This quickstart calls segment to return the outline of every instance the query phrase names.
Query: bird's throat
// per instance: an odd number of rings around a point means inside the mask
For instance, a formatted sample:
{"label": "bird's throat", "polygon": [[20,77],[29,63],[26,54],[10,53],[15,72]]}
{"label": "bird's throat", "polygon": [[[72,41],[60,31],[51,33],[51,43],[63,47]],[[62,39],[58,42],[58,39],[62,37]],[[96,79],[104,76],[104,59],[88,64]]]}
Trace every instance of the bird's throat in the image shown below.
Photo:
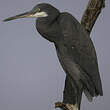
{"label": "bird's throat", "polygon": [[[57,23],[54,19],[54,21],[50,21],[47,19],[38,19],[36,22],[36,28],[41,35],[46,39],[52,42],[58,42],[60,38],[58,37],[62,36],[60,34],[61,32]],[[58,36],[57,34],[58,32]]]}

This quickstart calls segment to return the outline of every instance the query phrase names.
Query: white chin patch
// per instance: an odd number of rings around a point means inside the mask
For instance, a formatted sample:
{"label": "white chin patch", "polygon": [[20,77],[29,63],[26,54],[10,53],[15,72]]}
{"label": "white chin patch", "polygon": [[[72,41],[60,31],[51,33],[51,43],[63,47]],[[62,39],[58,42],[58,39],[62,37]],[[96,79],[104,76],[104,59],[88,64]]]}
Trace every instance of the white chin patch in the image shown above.
{"label": "white chin patch", "polygon": [[38,12],[33,15],[32,16],[37,18],[40,17],[47,17],[49,15],[45,12]]}

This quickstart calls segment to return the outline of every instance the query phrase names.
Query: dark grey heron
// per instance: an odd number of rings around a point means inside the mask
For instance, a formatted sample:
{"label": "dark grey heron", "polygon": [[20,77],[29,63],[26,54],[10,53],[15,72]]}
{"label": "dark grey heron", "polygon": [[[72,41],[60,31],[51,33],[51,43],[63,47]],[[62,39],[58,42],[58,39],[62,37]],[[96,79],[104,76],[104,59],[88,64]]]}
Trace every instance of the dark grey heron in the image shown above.
{"label": "dark grey heron", "polygon": [[95,49],[93,44],[88,34],[77,20],[70,14],[66,12],[62,12],[62,13],[57,9],[51,5],[46,3],[43,3],[36,5],[31,11],[11,17],[8,18],[3,21],[8,21],[20,18],[37,18],[36,23],[36,28],[41,35],[46,39],[55,44],[57,54],[60,62],[66,74],[65,86],[64,91],[64,103],[67,103],[75,105],[76,109],[76,110],[80,109],[80,104],[83,91],[87,97],[89,101],[92,101],[92,98],[99,95],[102,96],[103,94],[101,81],[99,73],[97,58]]}

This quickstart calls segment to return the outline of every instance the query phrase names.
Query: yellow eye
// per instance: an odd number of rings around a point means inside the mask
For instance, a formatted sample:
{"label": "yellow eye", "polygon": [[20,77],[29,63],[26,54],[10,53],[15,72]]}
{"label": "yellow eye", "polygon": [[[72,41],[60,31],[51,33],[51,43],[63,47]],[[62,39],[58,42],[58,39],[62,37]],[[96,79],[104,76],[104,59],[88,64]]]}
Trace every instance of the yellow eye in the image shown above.
{"label": "yellow eye", "polygon": [[38,9],[35,11],[40,12],[40,8],[36,8]]}

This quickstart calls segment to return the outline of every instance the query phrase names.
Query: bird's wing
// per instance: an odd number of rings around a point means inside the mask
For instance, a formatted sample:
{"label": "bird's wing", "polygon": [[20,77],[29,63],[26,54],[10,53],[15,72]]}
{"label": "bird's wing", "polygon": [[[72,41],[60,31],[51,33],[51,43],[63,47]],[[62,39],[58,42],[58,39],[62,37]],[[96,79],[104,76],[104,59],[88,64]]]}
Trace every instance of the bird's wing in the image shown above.
{"label": "bird's wing", "polygon": [[67,13],[62,13],[59,18],[58,21],[58,23],[62,31],[63,36],[64,38],[63,37],[63,42],[62,44],[66,47],[68,52],[68,57],[72,60],[70,61],[74,61],[83,71],[92,81],[94,85],[95,90],[95,94],[93,95],[103,95],[101,82],[99,73],[97,59],[95,49],[91,40],[89,36],[77,20],[71,15]]}

